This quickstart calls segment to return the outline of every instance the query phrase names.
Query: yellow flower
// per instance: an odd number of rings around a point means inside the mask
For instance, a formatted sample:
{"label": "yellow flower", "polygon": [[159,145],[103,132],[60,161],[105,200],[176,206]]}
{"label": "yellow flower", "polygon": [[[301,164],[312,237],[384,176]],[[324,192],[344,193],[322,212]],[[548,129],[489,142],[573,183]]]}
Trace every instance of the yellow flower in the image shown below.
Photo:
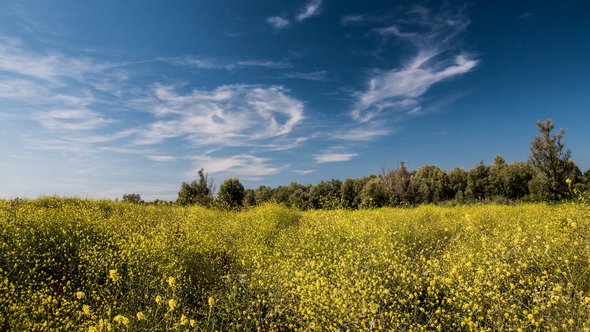
{"label": "yellow flower", "polygon": [[181,321],[180,323],[181,325],[185,325],[189,322],[187,317],[183,314],[181,317]]}
{"label": "yellow flower", "polygon": [[90,307],[87,305],[83,305],[82,310],[85,315],[89,316],[91,314]]}
{"label": "yellow flower", "polygon": [[146,320],[146,317],[144,313],[140,311],[140,312],[137,313],[136,316],[139,321]]}
{"label": "yellow flower", "polygon": [[112,281],[116,283],[119,279],[119,277],[118,273],[116,269],[112,269],[110,270],[109,271],[109,277]]}
{"label": "yellow flower", "polygon": [[159,295],[157,295],[155,299],[155,300],[158,305],[163,303],[163,298]]}
{"label": "yellow flower", "polygon": [[177,306],[177,304],[176,300],[172,299],[171,298],[168,302],[168,307],[169,305],[170,310],[174,310]]}
{"label": "yellow flower", "polygon": [[209,297],[208,299],[208,303],[210,307],[214,306],[215,302],[215,299],[213,297]]}
{"label": "yellow flower", "polygon": [[189,323],[191,327],[195,327],[196,325],[196,321],[194,319],[190,319],[189,322]]}
{"label": "yellow flower", "polygon": [[114,322],[125,326],[129,324],[129,319],[122,315],[118,315],[113,318],[113,320]]}
{"label": "yellow flower", "polygon": [[167,280],[168,285],[173,288],[173,286],[174,288],[176,284],[175,282],[175,278],[171,276],[171,278],[170,276]]}
{"label": "yellow flower", "polygon": [[77,291],[79,292],[76,292],[76,298],[79,300],[84,298],[85,297],[85,293],[81,291]]}

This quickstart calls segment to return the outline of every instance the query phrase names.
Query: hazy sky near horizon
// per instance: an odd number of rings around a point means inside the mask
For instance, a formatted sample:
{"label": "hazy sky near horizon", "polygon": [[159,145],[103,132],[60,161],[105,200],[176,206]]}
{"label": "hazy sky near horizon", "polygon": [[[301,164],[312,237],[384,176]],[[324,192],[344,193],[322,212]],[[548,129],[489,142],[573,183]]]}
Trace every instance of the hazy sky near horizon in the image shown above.
{"label": "hazy sky near horizon", "polygon": [[359,177],[378,172],[382,165],[392,168],[404,160],[413,169],[430,163],[448,170],[455,166],[471,168],[481,160],[489,164],[498,153],[510,162],[528,159],[530,142],[537,132],[535,121],[549,118],[566,131],[565,142],[582,171],[590,168],[590,3],[586,1],[357,1],[313,0],[281,1],[114,1],[1,1],[0,5],[0,197],[34,197],[55,194],[110,199],[132,191],[147,199],[174,199],[181,182],[195,179],[198,169],[204,168],[218,185],[228,177],[239,177],[247,187],[287,184],[291,182],[312,183],[333,178]]}

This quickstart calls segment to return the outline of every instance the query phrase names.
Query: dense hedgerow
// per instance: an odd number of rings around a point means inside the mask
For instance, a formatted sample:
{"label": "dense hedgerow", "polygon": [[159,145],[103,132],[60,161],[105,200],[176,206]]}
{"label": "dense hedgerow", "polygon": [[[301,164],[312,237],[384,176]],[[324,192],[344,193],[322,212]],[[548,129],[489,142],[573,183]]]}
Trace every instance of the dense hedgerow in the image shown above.
{"label": "dense hedgerow", "polygon": [[0,330],[128,331],[151,330],[485,330],[588,330],[590,323],[590,209],[581,204],[499,206],[495,205],[444,207],[425,206],[409,209],[380,209],[364,211],[318,211],[300,212],[278,206],[268,205],[242,211],[218,211],[197,207],[155,206],[75,199],[44,198],[35,200],[0,201]]}

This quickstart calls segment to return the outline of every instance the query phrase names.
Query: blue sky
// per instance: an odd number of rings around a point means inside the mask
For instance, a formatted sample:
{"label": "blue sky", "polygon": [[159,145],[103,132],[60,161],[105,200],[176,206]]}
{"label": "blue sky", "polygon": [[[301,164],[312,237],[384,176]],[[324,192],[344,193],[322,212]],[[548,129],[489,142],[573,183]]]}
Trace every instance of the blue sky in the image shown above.
{"label": "blue sky", "polygon": [[536,134],[535,120],[552,118],[557,128],[566,128],[566,143],[582,171],[590,167],[590,6],[586,1],[423,1],[340,1],[330,0],[266,1],[4,1],[0,4],[0,197],[34,197],[51,194],[114,198],[134,191],[146,199],[174,199],[181,182],[195,179],[197,170],[204,167],[217,184],[230,177],[239,177],[247,187],[318,182],[323,179],[365,176],[405,160],[412,169],[431,163],[448,170],[455,166],[469,169],[481,160],[489,164],[498,153],[511,162],[528,159],[530,141]]}

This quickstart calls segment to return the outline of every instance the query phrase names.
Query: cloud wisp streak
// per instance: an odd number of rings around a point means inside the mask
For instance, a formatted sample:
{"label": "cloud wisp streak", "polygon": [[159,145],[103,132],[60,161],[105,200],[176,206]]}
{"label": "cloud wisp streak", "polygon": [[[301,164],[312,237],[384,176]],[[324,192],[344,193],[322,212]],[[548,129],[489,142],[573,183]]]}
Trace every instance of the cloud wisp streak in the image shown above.
{"label": "cloud wisp streak", "polygon": [[277,174],[289,165],[272,165],[270,158],[262,158],[247,154],[236,155],[223,157],[201,156],[192,158],[194,162],[194,169],[186,176],[194,176],[197,170],[202,168],[206,169],[209,174],[214,175],[219,175],[229,177],[239,177],[246,180],[253,181],[258,181],[267,176]]}
{"label": "cloud wisp streak", "polygon": [[476,67],[478,61],[466,52],[458,50],[457,36],[464,32],[470,21],[460,11],[454,12],[447,9],[434,13],[423,7],[415,7],[394,23],[374,30],[385,39],[394,38],[407,42],[414,46],[416,52],[402,67],[385,70],[380,70],[368,80],[367,89],[356,93],[356,103],[351,114],[354,120],[363,123],[371,120],[386,111],[407,114],[418,113],[421,109],[420,97],[434,85],[445,80],[470,72]]}
{"label": "cloud wisp streak", "polygon": [[316,163],[320,164],[331,163],[339,163],[343,162],[348,161],[357,156],[358,156],[358,153],[339,152],[331,151],[327,151],[316,154],[314,154],[313,157]]}
{"label": "cloud wisp streak", "polygon": [[309,3],[308,3],[300,13],[296,15],[295,19],[299,22],[303,21],[319,14],[320,12],[321,0],[313,0]]}
{"label": "cloud wisp streak", "polygon": [[226,70],[230,71],[242,68],[255,67],[273,69],[286,69],[294,67],[291,63],[281,61],[259,60],[254,59],[236,60],[217,60],[192,56],[185,56],[181,57],[159,58],[161,61],[170,63],[174,65],[184,66],[194,68],[208,70]]}
{"label": "cloud wisp streak", "polygon": [[273,30],[277,31],[285,29],[290,27],[295,23],[300,23],[311,18],[320,14],[321,10],[322,0],[313,0],[308,3],[300,10],[290,18],[289,15],[272,16],[267,18],[266,21],[271,27]]}

